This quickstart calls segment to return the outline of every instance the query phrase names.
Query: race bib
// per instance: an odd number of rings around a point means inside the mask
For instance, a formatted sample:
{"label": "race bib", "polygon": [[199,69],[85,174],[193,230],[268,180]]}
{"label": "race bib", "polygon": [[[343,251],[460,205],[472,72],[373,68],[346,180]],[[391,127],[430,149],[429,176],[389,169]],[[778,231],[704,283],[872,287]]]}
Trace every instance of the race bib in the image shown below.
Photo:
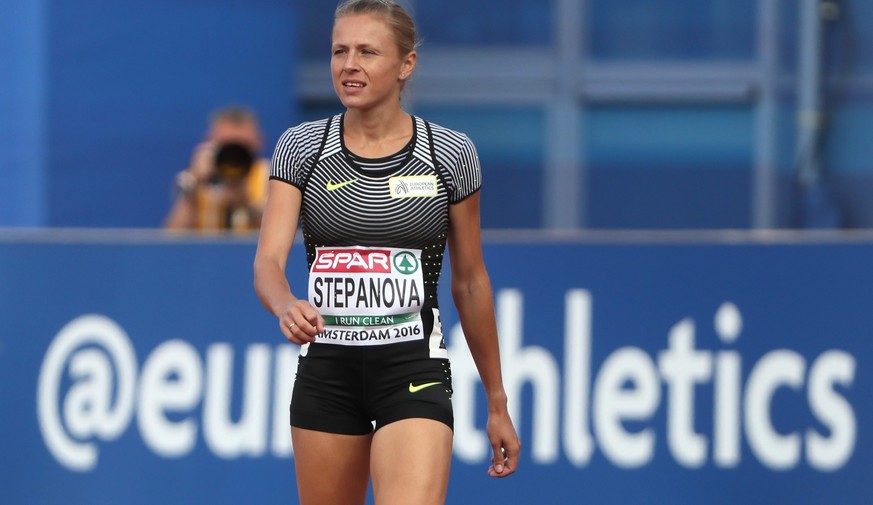
{"label": "race bib", "polygon": [[309,301],[322,315],[325,321],[325,332],[317,337],[317,342],[344,345],[381,345],[421,339],[425,336],[420,314],[425,295],[420,250],[414,249],[351,247],[318,247],[309,275]]}

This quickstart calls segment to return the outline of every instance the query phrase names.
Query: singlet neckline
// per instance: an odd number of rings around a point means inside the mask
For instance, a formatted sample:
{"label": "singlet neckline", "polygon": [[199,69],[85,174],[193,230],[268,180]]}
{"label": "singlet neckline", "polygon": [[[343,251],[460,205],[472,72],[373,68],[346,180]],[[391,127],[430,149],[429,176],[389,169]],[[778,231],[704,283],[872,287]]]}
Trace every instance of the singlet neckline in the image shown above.
{"label": "singlet neckline", "polygon": [[[339,132],[339,136],[341,151],[346,160],[357,172],[365,174],[377,174],[390,173],[395,171],[399,168],[407,165],[413,154],[418,132],[416,117],[412,115],[409,115],[412,122],[412,134],[409,141],[402,148],[395,152],[386,156],[378,158],[369,158],[358,155],[351,151],[346,145],[344,138],[344,133],[345,113],[341,113],[340,117]],[[360,166],[358,160],[368,163],[378,164],[381,162],[388,162],[401,157],[403,159],[398,161],[396,166],[383,169],[367,169]]]}

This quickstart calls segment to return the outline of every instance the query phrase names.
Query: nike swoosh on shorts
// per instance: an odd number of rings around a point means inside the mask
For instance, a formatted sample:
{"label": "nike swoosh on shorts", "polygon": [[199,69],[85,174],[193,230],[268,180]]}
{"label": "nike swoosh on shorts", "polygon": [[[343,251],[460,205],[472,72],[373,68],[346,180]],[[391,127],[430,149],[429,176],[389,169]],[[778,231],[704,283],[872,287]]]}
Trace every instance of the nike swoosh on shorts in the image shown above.
{"label": "nike swoosh on shorts", "polygon": [[416,386],[411,383],[409,383],[409,392],[411,393],[415,393],[429,387],[436,385],[441,384],[440,382],[429,382],[431,383],[427,383],[421,384]]}

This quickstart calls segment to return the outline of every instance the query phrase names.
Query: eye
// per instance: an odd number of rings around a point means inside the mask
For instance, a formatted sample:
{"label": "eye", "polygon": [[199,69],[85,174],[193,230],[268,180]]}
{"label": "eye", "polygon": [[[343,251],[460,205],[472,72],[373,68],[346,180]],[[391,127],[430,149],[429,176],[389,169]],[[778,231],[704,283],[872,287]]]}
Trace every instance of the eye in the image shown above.
{"label": "eye", "polygon": [[346,52],[346,50],[342,48],[334,48],[332,52],[333,55],[338,55],[342,54]]}

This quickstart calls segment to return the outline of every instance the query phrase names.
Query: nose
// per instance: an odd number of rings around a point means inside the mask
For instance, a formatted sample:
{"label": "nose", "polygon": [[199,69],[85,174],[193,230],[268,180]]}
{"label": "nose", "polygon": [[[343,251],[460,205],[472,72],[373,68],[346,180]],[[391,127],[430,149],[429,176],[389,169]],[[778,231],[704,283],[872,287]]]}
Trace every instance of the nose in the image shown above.
{"label": "nose", "polygon": [[357,59],[352,51],[346,54],[343,64],[343,71],[350,72],[358,69]]}

